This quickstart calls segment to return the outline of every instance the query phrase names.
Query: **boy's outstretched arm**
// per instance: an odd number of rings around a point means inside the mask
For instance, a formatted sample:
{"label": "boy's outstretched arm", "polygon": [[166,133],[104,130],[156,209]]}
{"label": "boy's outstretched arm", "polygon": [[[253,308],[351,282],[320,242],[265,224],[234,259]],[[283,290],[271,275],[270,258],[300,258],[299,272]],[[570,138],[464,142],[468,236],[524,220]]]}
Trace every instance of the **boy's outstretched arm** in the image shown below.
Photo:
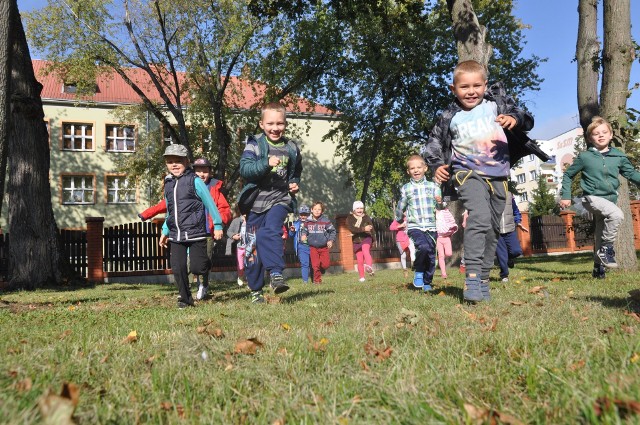
{"label": "boy's outstretched arm", "polygon": [[571,204],[571,183],[576,174],[583,169],[583,163],[580,153],[573,161],[572,165],[567,168],[563,174],[561,186],[560,197],[559,206],[562,208],[568,208]]}
{"label": "boy's outstretched arm", "polygon": [[223,235],[223,224],[222,219],[216,206],[207,187],[204,182],[200,179],[195,179],[194,184],[196,193],[203,203],[206,210],[211,216],[213,220],[213,226],[214,228],[213,237],[216,241],[222,239]]}

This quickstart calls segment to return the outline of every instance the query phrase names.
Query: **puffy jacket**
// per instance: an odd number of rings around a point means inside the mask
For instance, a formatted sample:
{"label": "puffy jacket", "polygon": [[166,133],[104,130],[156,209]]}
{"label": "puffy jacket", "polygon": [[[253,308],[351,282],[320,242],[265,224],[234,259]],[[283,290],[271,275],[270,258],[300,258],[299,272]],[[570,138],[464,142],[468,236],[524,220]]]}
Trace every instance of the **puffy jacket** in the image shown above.
{"label": "puffy jacket", "polygon": [[636,185],[640,185],[640,172],[636,171],[631,163],[624,153],[614,147],[610,147],[609,151],[603,154],[593,147],[578,154],[571,165],[565,171],[562,182],[561,199],[566,200],[571,199],[571,181],[578,172],[582,172],[580,185],[584,196],[592,195],[604,198],[614,203],[617,203],[619,182],[617,175],[621,175]]}
{"label": "puffy jacket", "polygon": [[507,192],[507,196],[505,204],[505,209],[501,217],[499,233],[503,234],[515,231],[516,225],[522,221],[522,217],[519,209],[511,192]]}
{"label": "puffy jacket", "polygon": [[[361,243],[365,238],[370,237],[375,241],[375,230],[373,227],[373,221],[368,215],[364,214],[358,226],[356,226],[358,219],[352,212],[346,219],[346,225],[348,229],[352,234],[352,241],[355,243]],[[364,229],[367,225],[371,225],[373,229],[369,232],[365,232]]]}
{"label": "puffy jacket", "polygon": [[[511,130],[504,129],[508,142],[511,165],[515,164],[519,159],[529,154],[534,154],[544,161],[548,160],[549,156],[539,149],[536,143],[527,136],[525,132],[533,128],[534,120],[531,114],[517,107],[513,99],[507,96],[503,84],[499,82],[492,85],[485,93],[484,98],[497,104],[497,113],[511,116],[516,119],[516,126]],[[434,172],[439,166],[451,164],[452,148],[452,136],[450,130],[451,121],[456,113],[462,110],[458,103],[454,100],[441,114],[435,125],[432,129],[425,147],[423,155],[430,169]],[[446,182],[442,184],[442,194],[445,201],[457,198],[453,184],[453,179],[451,178]]]}

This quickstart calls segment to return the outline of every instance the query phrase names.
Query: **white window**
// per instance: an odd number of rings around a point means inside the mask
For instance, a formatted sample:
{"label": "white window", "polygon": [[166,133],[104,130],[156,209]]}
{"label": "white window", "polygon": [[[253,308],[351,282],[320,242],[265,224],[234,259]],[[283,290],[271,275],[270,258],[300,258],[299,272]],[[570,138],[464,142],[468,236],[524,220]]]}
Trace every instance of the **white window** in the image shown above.
{"label": "white window", "polygon": [[106,150],[113,152],[135,152],[135,127],[129,126],[107,125],[106,128]]}
{"label": "white window", "polygon": [[162,127],[163,142],[165,145],[176,144],[176,142],[171,134],[170,130],[165,126]]}
{"label": "white window", "polygon": [[528,156],[528,160],[529,162],[534,161],[535,157],[533,154],[531,154]]}
{"label": "white window", "polygon": [[518,184],[525,183],[526,181],[526,177],[525,173],[521,173],[516,175],[517,182]]}
{"label": "white window", "polygon": [[527,192],[523,192],[520,196],[521,196],[521,201],[526,202],[528,201],[528,194]]}
{"label": "white window", "polygon": [[84,123],[63,123],[63,150],[94,150],[94,144],[93,125]]}
{"label": "white window", "polygon": [[91,175],[67,175],[62,177],[62,203],[67,205],[72,204],[92,204],[95,202],[94,197],[94,177]]}
{"label": "white window", "polygon": [[531,171],[530,172],[530,177],[532,181],[534,181],[538,179],[538,172],[535,170]]}
{"label": "white window", "polygon": [[136,185],[126,176],[106,176],[107,198],[107,203],[136,203]]}

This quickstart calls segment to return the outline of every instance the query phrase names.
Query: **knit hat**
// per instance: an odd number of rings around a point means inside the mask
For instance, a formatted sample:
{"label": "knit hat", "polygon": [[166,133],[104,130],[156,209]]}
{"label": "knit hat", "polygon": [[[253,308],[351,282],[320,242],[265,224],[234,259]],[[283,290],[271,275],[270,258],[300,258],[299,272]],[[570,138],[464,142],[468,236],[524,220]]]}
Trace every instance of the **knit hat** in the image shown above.
{"label": "knit hat", "polygon": [[193,164],[194,167],[200,166],[201,167],[206,167],[211,168],[211,163],[205,158],[197,158]]}
{"label": "knit hat", "polygon": [[364,205],[362,201],[355,201],[353,204],[352,211],[354,211],[358,208],[364,208]]}
{"label": "knit hat", "polygon": [[166,149],[163,155],[164,156],[169,156],[188,157],[188,153],[187,149],[184,145],[176,144],[170,144]]}

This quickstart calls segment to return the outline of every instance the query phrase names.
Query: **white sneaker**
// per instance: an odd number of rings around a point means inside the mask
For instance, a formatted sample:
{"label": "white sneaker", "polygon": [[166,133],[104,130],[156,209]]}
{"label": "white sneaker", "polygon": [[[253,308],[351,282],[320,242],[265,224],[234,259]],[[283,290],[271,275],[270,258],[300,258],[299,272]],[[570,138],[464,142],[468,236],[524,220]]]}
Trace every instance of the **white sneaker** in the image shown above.
{"label": "white sneaker", "polygon": [[238,277],[237,280],[238,287],[239,286],[243,286],[244,282],[242,279],[243,278]]}
{"label": "white sneaker", "polygon": [[507,277],[505,277],[500,280],[502,281],[500,282],[507,283],[509,282],[509,278]]}
{"label": "white sneaker", "polygon": [[359,282],[365,282],[365,278],[363,277],[359,279]]}
{"label": "white sneaker", "polygon": [[374,275],[374,271],[372,267],[372,266],[365,264],[364,267],[365,272],[371,275],[372,276]]}
{"label": "white sneaker", "polygon": [[208,287],[203,285],[204,284],[200,284],[198,290],[196,297],[197,300],[203,300],[206,296],[208,291]]}

